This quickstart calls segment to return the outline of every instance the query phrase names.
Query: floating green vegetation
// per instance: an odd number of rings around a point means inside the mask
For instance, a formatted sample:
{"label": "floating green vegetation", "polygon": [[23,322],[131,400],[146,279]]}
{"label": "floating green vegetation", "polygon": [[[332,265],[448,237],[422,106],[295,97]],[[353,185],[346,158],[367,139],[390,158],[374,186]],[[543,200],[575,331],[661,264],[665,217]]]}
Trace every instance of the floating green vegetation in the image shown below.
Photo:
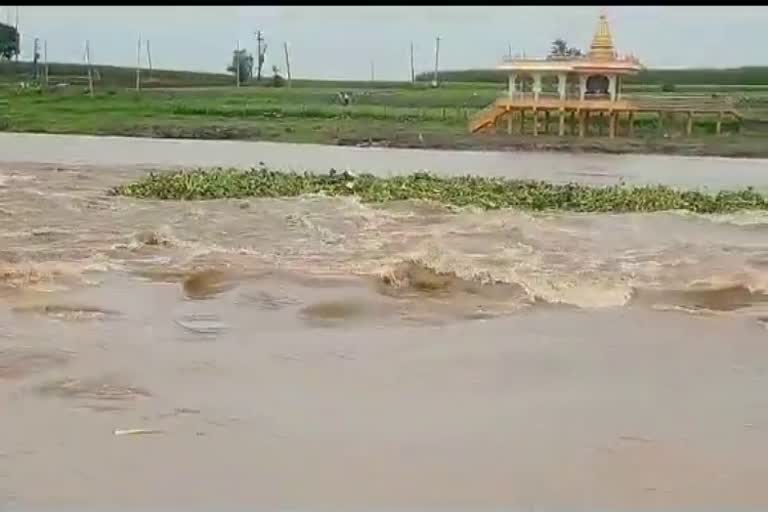
{"label": "floating green vegetation", "polygon": [[509,208],[540,211],[555,210],[582,212],[648,212],[670,210],[687,210],[699,213],[718,213],[742,210],[768,210],[768,198],[751,188],[737,191],[723,191],[713,194],[697,191],[678,190],[667,186],[633,186],[621,185],[602,187],[574,184],[556,184],[546,182],[470,176],[444,177],[426,173],[386,177],[379,177],[369,174],[356,175],[332,170],[326,174],[317,174],[273,171],[262,167],[248,170],[228,169],[199,169],[150,175],[134,183],[123,185],[110,190],[110,194],[148,199],[173,200],[196,200],[259,197],[279,198],[312,194],[358,197],[362,202],[379,203],[401,200],[428,200],[459,207],[477,207],[487,209]]}

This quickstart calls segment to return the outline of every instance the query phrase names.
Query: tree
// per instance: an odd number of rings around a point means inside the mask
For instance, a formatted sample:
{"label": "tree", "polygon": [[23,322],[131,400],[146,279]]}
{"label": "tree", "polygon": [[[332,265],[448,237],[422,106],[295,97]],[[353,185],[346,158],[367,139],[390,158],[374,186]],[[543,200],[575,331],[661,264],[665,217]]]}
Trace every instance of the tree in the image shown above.
{"label": "tree", "polygon": [[559,38],[553,41],[550,53],[550,56],[555,57],[563,57],[567,56],[568,48],[567,42],[564,40]]}
{"label": "tree", "polygon": [[574,47],[569,47],[565,40],[558,38],[552,44],[548,58],[552,59],[567,58],[579,57],[583,56],[583,52],[579,49]]}
{"label": "tree", "polygon": [[248,53],[246,49],[242,49],[233,51],[232,63],[227,67],[227,71],[236,75],[239,66],[239,78],[241,82],[247,82],[252,78],[253,74],[254,59],[252,55]]}
{"label": "tree", "polygon": [[19,53],[19,34],[15,27],[0,23],[0,60],[9,60]]}

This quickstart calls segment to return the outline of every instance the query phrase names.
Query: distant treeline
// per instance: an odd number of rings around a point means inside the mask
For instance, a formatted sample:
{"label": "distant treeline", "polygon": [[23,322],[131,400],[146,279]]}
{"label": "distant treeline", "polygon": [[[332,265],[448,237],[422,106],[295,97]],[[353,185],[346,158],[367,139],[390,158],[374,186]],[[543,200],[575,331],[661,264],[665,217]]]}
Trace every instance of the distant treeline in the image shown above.
{"label": "distant treeline", "polygon": [[[715,69],[702,68],[698,69],[677,69],[673,70],[651,69],[640,72],[637,76],[626,77],[625,84],[661,85],[667,84],[678,85],[710,85],[733,86],[739,85],[768,86],[768,66]],[[508,78],[507,73],[498,70],[476,69],[445,71],[439,73],[440,80],[447,82],[476,82],[505,83]],[[416,81],[431,81],[435,75],[431,72],[417,74]]]}
{"label": "distant treeline", "polygon": [[[716,69],[647,70],[626,79],[625,84],[640,86],[739,86],[768,87],[768,66]],[[142,71],[142,84],[146,87],[197,87],[233,85],[234,80],[232,74],[186,71],[165,70],[155,69],[150,73],[145,67]],[[465,70],[444,71],[439,73],[441,82],[457,85],[477,83],[504,84],[507,80],[506,73],[496,70],[471,69]],[[131,87],[135,85],[135,68],[93,64],[95,83],[102,87]],[[381,88],[408,87],[411,82],[401,81],[388,81],[306,80],[294,79],[293,84],[300,87]],[[87,84],[87,68],[85,64],[65,63],[49,63],[50,84],[62,83]],[[34,75],[34,63],[28,62],[0,61],[0,83],[14,83],[31,80]],[[433,78],[433,72],[424,72],[416,76],[417,88],[426,87]],[[38,70],[42,73],[42,63],[38,63]]]}
{"label": "distant treeline", "polygon": [[[150,73],[146,67],[141,70],[142,86],[147,87],[189,87],[234,86],[234,75],[203,72],[164,70],[155,69]],[[103,87],[134,87],[136,79],[136,68],[93,64],[96,85]],[[411,87],[410,82],[394,81],[383,81],[315,80],[293,79],[293,85],[301,87],[356,88],[388,88]],[[86,64],[64,63],[49,63],[49,81],[51,86],[57,83],[87,84],[87,68]],[[34,63],[28,62],[0,61],[0,83],[15,83],[32,80],[34,76]],[[428,84],[418,83],[415,88],[427,88]],[[269,85],[270,80],[268,76],[262,81],[263,85]],[[38,63],[39,73],[42,73],[43,63]],[[248,86],[259,85],[254,79]]]}
{"label": "distant treeline", "polygon": [[[230,85],[233,81],[231,75],[201,72],[165,70],[154,69],[151,73],[146,68],[142,70],[142,83],[148,86],[161,86],[165,87]],[[95,83],[103,87],[128,87],[135,85],[136,77],[135,68],[101,65],[93,65]],[[87,68],[86,64],[61,63],[48,63],[50,85],[58,83],[69,83],[73,84],[86,83],[87,79]],[[19,62],[5,61],[0,63],[0,82],[18,82],[32,79],[34,75],[34,63],[23,61]],[[43,72],[43,64],[39,61],[38,66],[39,73]]]}

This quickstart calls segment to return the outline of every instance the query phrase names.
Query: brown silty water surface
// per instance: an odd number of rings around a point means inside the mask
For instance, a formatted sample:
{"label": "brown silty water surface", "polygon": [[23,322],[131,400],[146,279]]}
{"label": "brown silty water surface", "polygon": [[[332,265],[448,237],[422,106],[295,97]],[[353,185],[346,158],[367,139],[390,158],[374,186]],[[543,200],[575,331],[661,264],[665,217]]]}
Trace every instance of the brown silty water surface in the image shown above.
{"label": "brown silty water surface", "polygon": [[[107,197],[106,189],[142,175],[134,168],[2,164],[0,176],[0,503],[44,505],[191,505],[251,504],[297,506],[590,506],[616,509],[768,505],[768,328],[768,215],[761,213],[702,216],[684,213],[597,215],[458,210],[417,202],[367,206],[350,199],[316,197],[196,202],[159,202]],[[114,435],[124,429],[148,429],[148,435]]]}

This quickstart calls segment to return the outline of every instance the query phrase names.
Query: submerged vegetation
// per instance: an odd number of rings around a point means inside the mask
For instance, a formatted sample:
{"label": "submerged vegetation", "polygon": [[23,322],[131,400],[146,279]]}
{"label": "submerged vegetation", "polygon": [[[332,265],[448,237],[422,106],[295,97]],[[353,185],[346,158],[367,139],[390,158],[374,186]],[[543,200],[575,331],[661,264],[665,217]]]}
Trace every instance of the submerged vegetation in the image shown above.
{"label": "submerged vegetation", "polygon": [[355,197],[364,202],[375,203],[402,200],[428,200],[459,207],[477,207],[485,209],[511,208],[536,211],[555,210],[582,212],[648,212],[670,210],[687,210],[699,213],[717,213],[741,210],[768,210],[768,197],[750,188],[738,191],[722,191],[714,194],[698,191],[679,190],[665,186],[631,186],[621,185],[602,187],[574,184],[557,184],[547,182],[471,176],[443,177],[425,173],[387,177],[331,171],[325,174],[281,172],[261,167],[248,170],[230,169],[198,169],[157,174],[153,173],[136,182],[112,188],[109,194],[146,199],[175,200],[199,200],[256,197],[278,198],[314,194]]}

